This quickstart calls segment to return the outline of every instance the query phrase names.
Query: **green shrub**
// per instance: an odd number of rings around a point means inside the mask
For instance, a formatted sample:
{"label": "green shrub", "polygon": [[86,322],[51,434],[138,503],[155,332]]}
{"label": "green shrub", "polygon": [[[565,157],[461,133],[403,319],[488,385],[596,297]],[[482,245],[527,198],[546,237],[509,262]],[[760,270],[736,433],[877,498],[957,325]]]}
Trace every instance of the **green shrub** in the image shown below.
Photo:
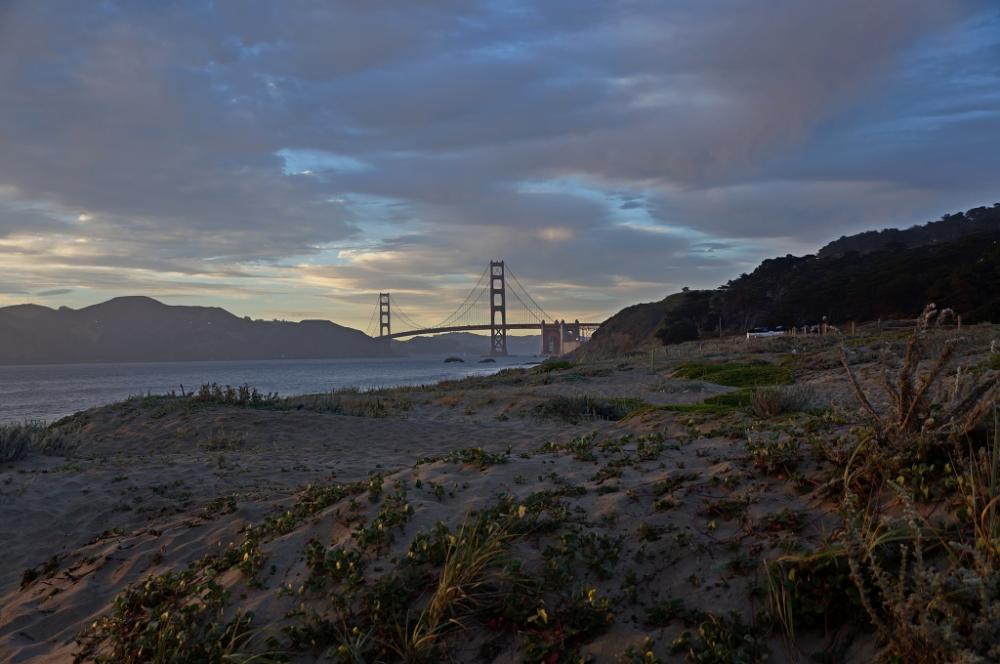
{"label": "green shrub", "polygon": [[492,453],[487,451],[482,448],[463,448],[453,450],[443,457],[444,460],[449,462],[467,464],[475,466],[481,470],[494,465],[504,464],[509,461],[510,451],[503,453]]}
{"label": "green shrub", "polygon": [[993,353],[988,361],[987,367],[994,370],[1000,370],[1000,353]]}
{"label": "green shrub", "polygon": [[769,474],[789,474],[798,466],[802,459],[801,446],[798,438],[774,436],[767,438],[760,436],[756,438],[748,437],[745,448],[751,461],[755,467]]}
{"label": "green shrub", "polygon": [[797,628],[811,628],[856,621],[864,616],[859,594],[852,580],[850,567],[845,549],[824,548],[807,554],[785,556],[767,565],[771,613],[792,636]]}
{"label": "green shrub", "polygon": [[546,373],[558,370],[563,370],[572,368],[574,364],[568,360],[554,359],[547,359],[537,366],[535,370],[539,373]]}
{"label": "green shrub", "polygon": [[138,664],[142,662],[217,663],[228,661],[249,637],[253,614],[238,612],[227,622],[221,616],[229,593],[213,580],[201,580],[191,567],[181,572],[148,577],[144,582],[130,586],[116,597],[111,614],[97,619],[80,641],[83,648],[78,661],[88,660],[107,664],[123,662]]}
{"label": "green shrub", "polygon": [[753,391],[746,389],[715,395],[695,404],[671,404],[661,407],[665,410],[676,412],[692,413],[723,414],[739,410],[746,410],[751,404]]}
{"label": "green shrub", "polygon": [[640,400],[620,398],[616,399],[602,398],[597,398],[589,396],[565,396],[559,395],[548,399],[536,405],[534,411],[538,417],[558,419],[574,423],[586,420],[602,419],[615,421],[623,419],[634,410],[647,405]]}
{"label": "green shrub", "polygon": [[655,333],[656,338],[660,340],[663,345],[677,344],[689,341],[693,341],[699,339],[699,333],[696,324],[691,319],[684,319],[667,322]]}
{"label": "green shrub", "polygon": [[747,363],[704,363],[694,362],[681,364],[675,371],[675,377],[697,380],[703,380],[717,384],[735,387],[753,387],[758,386],[788,384],[792,382],[792,374],[788,368],[761,361],[754,361]]}
{"label": "green shrub", "polygon": [[769,659],[771,652],[768,646],[766,633],[757,627],[744,624],[737,614],[732,613],[727,617],[709,615],[699,624],[696,635],[685,630],[672,644],[674,654],[685,653],[686,661],[696,664],[761,664]]}

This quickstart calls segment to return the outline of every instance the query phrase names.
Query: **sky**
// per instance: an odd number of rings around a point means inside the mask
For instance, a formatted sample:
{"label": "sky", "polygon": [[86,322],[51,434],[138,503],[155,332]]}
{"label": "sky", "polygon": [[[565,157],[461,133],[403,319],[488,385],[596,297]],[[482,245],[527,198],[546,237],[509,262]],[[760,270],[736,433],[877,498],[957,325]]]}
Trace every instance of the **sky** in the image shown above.
{"label": "sky", "polygon": [[443,318],[458,305],[491,259],[503,258],[543,308],[558,317],[600,320],[628,304],[659,299],[681,287],[716,287],[774,255],[812,253],[829,240],[862,230],[927,222],[953,212],[1000,201],[1000,6],[984,0],[582,0],[537,2],[450,0],[152,0],[146,1],[0,0],[0,306],[26,302],[78,308],[120,295],[145,294],[169,303],[222,306],[241,316],[288,319],[325,318],[364,329],[381,290],[422,322]]}

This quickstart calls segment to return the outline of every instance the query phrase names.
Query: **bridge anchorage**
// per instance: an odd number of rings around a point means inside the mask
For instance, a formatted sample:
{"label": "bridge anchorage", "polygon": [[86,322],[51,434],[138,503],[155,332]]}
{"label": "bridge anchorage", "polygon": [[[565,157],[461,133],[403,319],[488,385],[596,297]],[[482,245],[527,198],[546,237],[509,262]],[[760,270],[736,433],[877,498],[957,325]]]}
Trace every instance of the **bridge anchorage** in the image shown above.
{"label": "bridge anchorage", "polygon": [[[489,265],[465,299],[451,315],[434,325],[426,325],[417,321],[402,309],[397,299],[387,292],[379,293],[377,306],[370,319],[368,333],[374,335],[374,316],[378,313],[378,338],[383,340],[388,348],[391,339],[460,331],[489,331],[489,355],[493,357],[508,356],[508,330],[541,330],[540,355],[560,355],[578,348],[600,324],[576,321],[557,320],[546,312],[531,296],[503,260],[491,260]],[[393,332],[393,320],[404,328]]]}

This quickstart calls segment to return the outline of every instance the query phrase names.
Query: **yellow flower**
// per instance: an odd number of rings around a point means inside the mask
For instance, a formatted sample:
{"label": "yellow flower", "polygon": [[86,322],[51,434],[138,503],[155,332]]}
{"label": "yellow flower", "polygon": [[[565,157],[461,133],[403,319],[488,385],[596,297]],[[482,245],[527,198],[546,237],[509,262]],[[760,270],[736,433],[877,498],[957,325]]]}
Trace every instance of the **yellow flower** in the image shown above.
{"label": "yellow flower", "polygon": [[523,504],[518,507],[518,518],[522,518],[525,516],[526,512],[526,508]]}
{"label": "yellow flower", "polygon": [[587,592],[587,597],[588,603],[593,604],[596,596],[596,588],[590,588]]}
{"label": "yellow flower", "polygon": [[548,619],[547,613],[543,607],[540,607],[537,612],[537,616],[543,623],[547,625]]}

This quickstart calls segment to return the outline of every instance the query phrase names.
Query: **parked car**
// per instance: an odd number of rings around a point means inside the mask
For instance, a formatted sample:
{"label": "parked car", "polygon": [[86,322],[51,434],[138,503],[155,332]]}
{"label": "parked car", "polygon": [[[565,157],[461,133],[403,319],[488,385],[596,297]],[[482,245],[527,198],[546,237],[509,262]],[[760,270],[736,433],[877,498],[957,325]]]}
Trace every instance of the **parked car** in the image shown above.
{"label": "parked car", "polygon": [[786,331],[783,326],[778,326],[772,329],[765,327],[756,327],[747,332],[747,339],[760,338],[765,338],[785,335]]}

